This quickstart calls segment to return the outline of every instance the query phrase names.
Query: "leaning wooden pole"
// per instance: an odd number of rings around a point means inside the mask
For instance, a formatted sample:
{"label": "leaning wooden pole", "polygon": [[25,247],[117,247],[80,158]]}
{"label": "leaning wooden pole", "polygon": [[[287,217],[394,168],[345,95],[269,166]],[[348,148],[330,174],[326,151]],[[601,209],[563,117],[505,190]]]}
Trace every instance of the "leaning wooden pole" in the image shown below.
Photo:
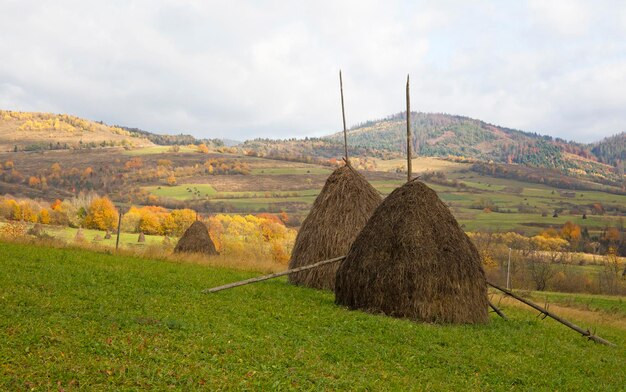
{"label": "leaning wooden pole", "polygon": [[331,259],[322,261],[309,265],[276,273],[271,274],[253,278],[224,285],[212,288],[206,289],[201,292],[206,293],[212,293],[232,288],[254,283],[267,280],[302,271],[318,267],[343,260],[347,256],[343,256]]}
{"label": "leaning wooden pole", "polygon": [[409,75],[407,75],[406,92],[406,104],[407,138],[407,181],[411,180],[412,167],[411,138],[411,123],[410,98]]}
{"label": "leaning wooden pole", "polygon": [[348,151],[347,142],[347,131],[345,113],[344,98],[343,91],[342,74],[341,70],[339,71],[340,85],[341,100],[342,110],[343,128],[344,136],[344,156],[346,163],[349,163]]}
{"label": "leaning wooden pole", "polygon": [[498,315],[505,320],[509,321],[508,320],[508,319],[504,313],[496,306],[490,301],[489,300],[489,305],[497,315]]}
{"label": "leaning wooden pole", "polygon": [[490,282],[487,282],[488,285],[514,298],[539,311],[549,317],[581,334],[583,336],[597,343],[599,343],[613,347],[617,346],[613,343],[608,341],[598,336],[592,334],[588,329],[586,330],[562,318],[551,312],[545,308],[538,305],[513,293],[513,292],[504,288],[498,286]]}

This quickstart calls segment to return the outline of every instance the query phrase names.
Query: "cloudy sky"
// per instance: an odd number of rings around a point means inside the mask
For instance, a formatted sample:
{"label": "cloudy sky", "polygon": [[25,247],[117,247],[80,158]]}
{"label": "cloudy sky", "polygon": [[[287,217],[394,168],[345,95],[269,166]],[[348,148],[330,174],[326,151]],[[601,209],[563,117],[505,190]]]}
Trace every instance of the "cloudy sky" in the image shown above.
{"label": "cloudy sky", "polygon": [[203,137],[222,137],[240,140],[256,137],[298,137],[327,134],[341,129],[338,71],[343,68],[348,125],[402,111],[404,105],[404,84],[407,72],[411,74],[412,107],[420,111],[461,114],[500,125],[581,141],[590,141],[626,130],[626,2],[560,0],[542,1],[332,1],[200,1],[166,0],[54,1],[0,0],[0,109],[58,112],[160,132],[186,132]]}

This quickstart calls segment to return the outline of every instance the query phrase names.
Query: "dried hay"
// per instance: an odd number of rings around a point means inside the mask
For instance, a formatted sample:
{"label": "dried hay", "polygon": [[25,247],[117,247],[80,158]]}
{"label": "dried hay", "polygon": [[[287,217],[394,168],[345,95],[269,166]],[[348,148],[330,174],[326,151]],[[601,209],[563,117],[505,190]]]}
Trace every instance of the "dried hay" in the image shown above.
{"label": "dried hay", "polygon": [[217,255],[218,253],[214,244],[209,235],[208,230],[205,224],[199,221],[195,221],[185,232],[178,242],[174,250],[174,253],[200,253],[208,255]]}
{"label": "dried hay", "polygon": [[450,323],[484,323],[488,321],[488,304],[486,280],[478,251],[447,208],[434,191],[421,182],[411,181],[391,193],[376,210],[353,244],[346,258],[338,267],[335,287],[336,303],[351,308],[427,322]]}
{"label": "dried hay", "polygon": [[[365,178],[349,165],[344,165],[336,170],[330,175],[298,232],[289,264],[290,269],[308,265],[324,260],[345,255],[354,240],[382,199],[379,193],[367,182]],[[337,263],[333,263],[325,266],[289,275],[289,283],[313,288],[333,290],[334,286]]]}
{"label": "dried hay", "polygon": [[138,237],[138,241],[136,242],[141,243],[145,243],[146,241],[145,234],[142,232],[140,232]]}

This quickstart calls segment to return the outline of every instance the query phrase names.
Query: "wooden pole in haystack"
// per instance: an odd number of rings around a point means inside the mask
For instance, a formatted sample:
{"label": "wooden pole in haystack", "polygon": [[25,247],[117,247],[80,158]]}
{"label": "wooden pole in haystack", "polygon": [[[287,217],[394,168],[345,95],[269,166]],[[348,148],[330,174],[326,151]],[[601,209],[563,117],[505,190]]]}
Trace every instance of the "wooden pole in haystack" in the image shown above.
{"label": "wooden pole in haystack", "polygon": [[309,265],[288,270],[280,272],[262,276],[253,278],[224,285],[216,287],[203,290],[202,293],[212,293],[227,289],[267,280],[294,273],[307,270],[343,260],[347,256],[342,256],[335,258],[331,259],[322,261]]}
{"label": "wooden pole in haystack", "polygon": [[410,104],[410,94],[409,79],[409,75],[407,75],[406,92],[406,110],[407,116],[406,114],[407,128],[407,181],[411,180],[412,165],[411,140],[411,127],[410,123],[411,119]]}
{"label": "wooden pole in haystack", "polygon": [[340,85],[341,100],[342,110],[343,128],[344,134],[344,154],[345,160],[348,165],[349,162],[348,154],[347,139],[347,131],[345,115],[344,97],[343,92],[342,74],[341,70],[339,71]]}
{"label": "wooden pole in haystack", "polygon": [[549,317],[566,326],[574,330],[590,340],[599,343],[613,347],[617,347],[615,344],[591,333],[588,329],[586,330],[564,319],[549,311],[545,308],[538,305],[529,300],[523,298],[504,288],[498,286],[490,282],[487,282],[488,285],[498,290],[539,311],[547,317]]}

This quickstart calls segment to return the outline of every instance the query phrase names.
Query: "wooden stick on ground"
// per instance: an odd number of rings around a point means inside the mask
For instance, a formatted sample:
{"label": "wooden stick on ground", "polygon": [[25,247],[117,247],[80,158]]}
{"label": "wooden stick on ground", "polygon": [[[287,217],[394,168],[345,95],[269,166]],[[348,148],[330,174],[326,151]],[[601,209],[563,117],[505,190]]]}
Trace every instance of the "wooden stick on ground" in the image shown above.
{"label": "wooden stick on ground", "polygon": [[488,285],[514,298],[539,311],[547,316],[572,329],[579,333],[583,336],[597,343],[599,343],[613,347],[618,347],[613,343],[608,341],[598,336],[592,334],[589,330],[585,330],[578,326],[560,317],[546,309],[536,304],[529,300],[523,298],[504,288],[498,286],[490,282],[487,282]]}
{"label": "wooden stick on ground", "polygon": [[505,320],[509,321],[508,320],[507,316],[497,307],[490,301],[489,300],[489,305],[494,311],[497,314]]}
{"label": "wooden stick on ground", "polygon": [[267,280],[294,273],[318,267],[343,260],[347,256],[342,256],[335,258],[331,259],[322,261],[309,265],[276,273],[271,274],[253,278],[224,285],[212,288],[206,289],[201,292],[206,293],[212,293],[227,289]]}

